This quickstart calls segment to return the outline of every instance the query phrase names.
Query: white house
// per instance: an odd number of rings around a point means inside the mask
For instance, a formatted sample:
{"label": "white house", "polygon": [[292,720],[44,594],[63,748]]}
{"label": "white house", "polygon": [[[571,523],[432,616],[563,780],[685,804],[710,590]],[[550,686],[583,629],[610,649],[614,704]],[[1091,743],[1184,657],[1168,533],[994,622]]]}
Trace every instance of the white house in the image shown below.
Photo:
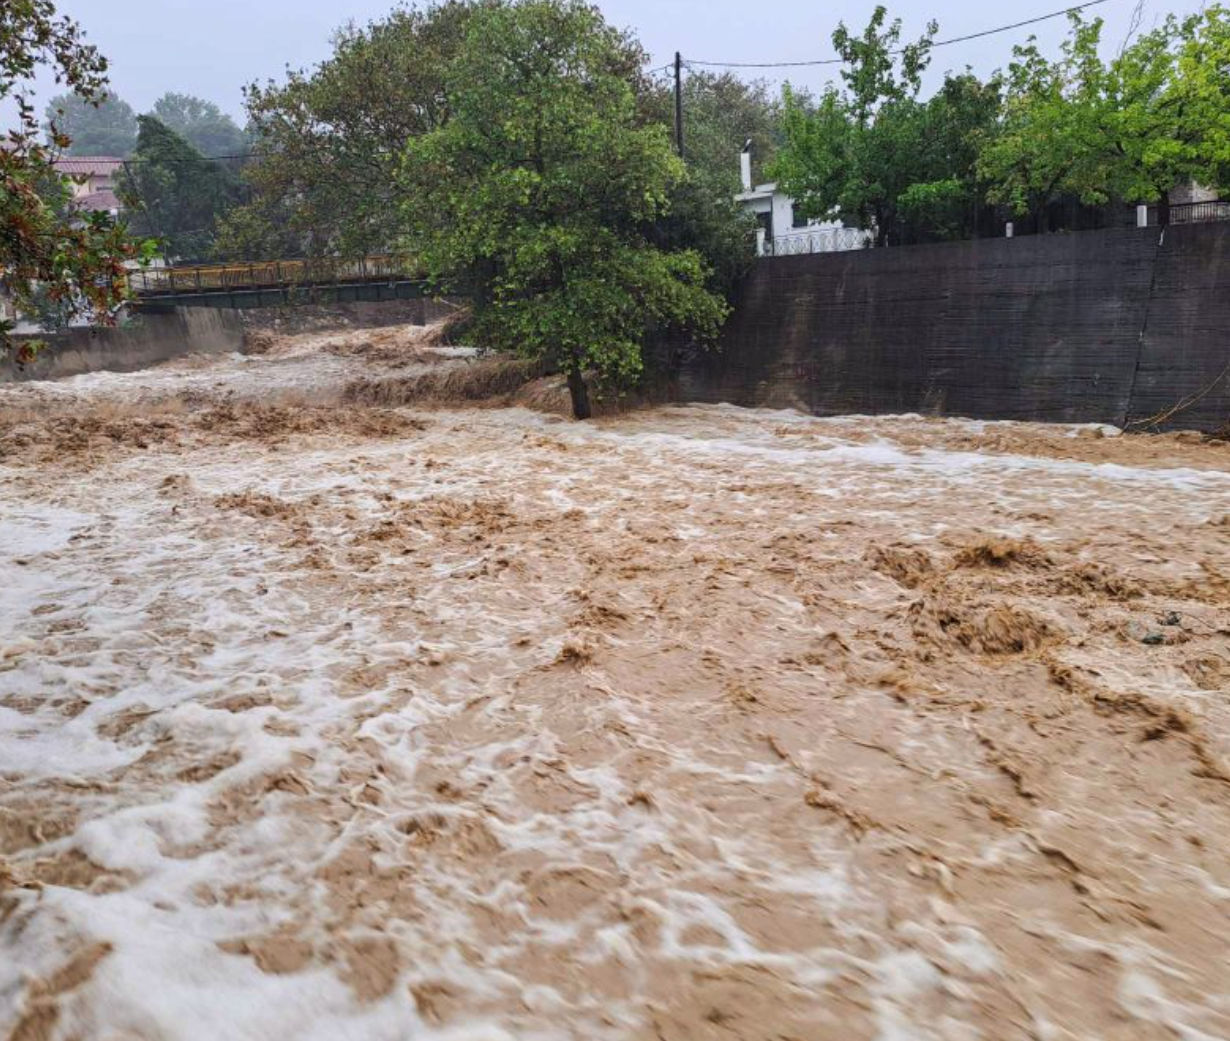
{"label": "white house", "polygon": [[869,230],[845,227],[840,220],[809,220],[795,217],[793,198],[778,190],[777,183],[752,184],[750,140],[741,153],[741,179],[743,190],[734,197],[744,210],[753,214],[757,221],[757,256],[772,256],[852,250],[870,247],[874,237]]}

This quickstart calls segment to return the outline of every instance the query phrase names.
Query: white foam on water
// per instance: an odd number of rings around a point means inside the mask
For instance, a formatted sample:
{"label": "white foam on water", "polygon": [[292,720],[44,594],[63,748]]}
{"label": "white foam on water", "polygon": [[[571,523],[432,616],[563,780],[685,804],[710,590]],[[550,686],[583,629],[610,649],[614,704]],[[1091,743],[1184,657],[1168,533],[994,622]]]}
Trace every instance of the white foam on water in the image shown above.
{"label": "white foam on water", "polygon": [[[282,1037],[468,1041],[645,1036],[652,983],[638,964],[644,949],[631,924],[642,911],[655,927],[662,968],[688,973],[756,967],[805,990],[841,986],[861,972],[878,1036],[886,1041],[975,1037],[959,1010],[975,1008],[971,988],[999,978],[1003,959],[977,927],[935,916],[890,928],[861,860],[878,839],[851,842],[842,823],[824,817],[785,854],[771,830],[735,830],[702,804],[673,795],[669,781],[746,797],[812,783],[799,773],[825,768],[823,732],[790,763],[727,747],[738,727],[714,724],[730,706],[699,708],[685,741],[658,729],[658,694],[579,670],[570,686],[550,668],[572,633],[572,576],[540,576],[519,532],[501,552],[528,572],[471,583],[492,554],[423,529],[405,536],[426,567],[350,560],[358,531],[393,506],[506,498],[517,509],[583,510],[583,523],[628,538],[639,519],[615,516],[644,493],[693,511],[652,533],[685,541],[684,555],[727,545],[673,485],[684,477],[689,490],[758,477],[867,501],[865,520],[890,519],[901,502],[944,498],[975,485],[1011,504],[1061,500],[1093,509],[1111,489],[1117,510],[1155,494],[1185,517],[1203,516],[1230,492],[1230,475],[1193,469],[1135,467],[901,446],[881,420],[871,442],[842,437],[855,422],[716,406],[670,409],[596,426],[561,424],[524,410],[433,414],[431,423],[465,427],[432,444],[446,462],[429,472],[405,442],[324,443],[272,453],[249,446],[118,460],[45,498],[0,484],[0,642],[3,691],[35,700],[32,712],[0,706],[0,770],[56,809],[69,795],[37,784],[70,779],[82,786],[83,818],[19,862],[71,850],[126,878],[115,893],[54,885],[19,896],[20,908],[0,930],[0,1024],[15,1018],[25,984],[18,968],[46,977],[84,940],[114,948],[62,1008],[65,1029],[87,1036],[185,1041]],[[378,932],[380,925],[405,953],[388,996],[362,1003],[341,979],[336,959],[280,975],[218,945],[294,927],[321,953],[349,932]],[[414,907],[356,924],[331,911],[321,869],[354,849],[370,852],[372,871],[407,869],[397,888]],[[216,508],[213,496],[248,489],[296,503],[322,497],[312,532],[344,582],[314,581],[281,523]],[[628,920],[609,921],[604,903],[550,914],[532,888],[546,869],[616,877]],[[1169,1000],[1144,961],[1125,975],[1119,999],[1127,1014],[1199,1041],[1199,1011]],[[775,941],[740,918],[758,901],[803,908],[862,953]],[[533,980],[519,963],[557,958],[625,967],[624,992],[570,994],[566,980]],[[802,629],[813,624],[796,592],[759,589],[739,603],[748,624]],[[443,1026],[424,1019],[407,996],[410,984],[437,981],[456,989],[466,1006]],[[926,771],[958,750],[900,722],[898,749]],[[965,869],[1015,867],[1037,850],[1015,835],[971,854]],[[684,641],[667,606],[607,639]],[[491,835],[500,850],[489,858],[434,854],[470,827]],[[93,374],[62,393],[148,390],[154,377]],[[629,763],[642,755],[665,778],[650,808],[638,808]],[[193,489],[177,517],[153,491],[166,472],[190,469]],[[525,433],[548,432],[570,449],[547,462],[514,448]],[[68,719],[50,701],[74,692],[90,703]],[[234,712],[221,703],[242,696],[266,702]],[[239,790],[248,815],[219,810]],[[424,778],[445,779],[466,796],[461,802]],[[956,765],[956,781],[973,785],[978,771]],[[929,1002],[942,998],[948,1018],[930,1019]],[[74,623],[72,631],[46,633],[48,619]],[[246,370],[265,363],[249,358],[218,363]],[[168,372],[156,378],[191,387],[192,378]]]}

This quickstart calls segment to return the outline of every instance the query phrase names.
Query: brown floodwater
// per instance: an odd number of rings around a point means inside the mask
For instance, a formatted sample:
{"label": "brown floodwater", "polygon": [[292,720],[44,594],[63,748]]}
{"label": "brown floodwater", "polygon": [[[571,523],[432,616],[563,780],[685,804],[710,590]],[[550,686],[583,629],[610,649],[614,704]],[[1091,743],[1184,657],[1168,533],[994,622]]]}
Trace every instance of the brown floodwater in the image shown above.
{"label": "brown floodwater", "polygon": [[395,333],[370,337],[312,334],[253,358],[228,357],[0,390],[0,738],[0,1037],[83,1041],[624,1039],[802,1041],[1201,1041],[1230,1037],[1230,448],[1189,435],[1126,437],[1112,430],[901,417],[828,419],[725,407],[663,407],[581,424],[523,408],[339,407],[332,391],[358,373],[470,362],[397,357]]}

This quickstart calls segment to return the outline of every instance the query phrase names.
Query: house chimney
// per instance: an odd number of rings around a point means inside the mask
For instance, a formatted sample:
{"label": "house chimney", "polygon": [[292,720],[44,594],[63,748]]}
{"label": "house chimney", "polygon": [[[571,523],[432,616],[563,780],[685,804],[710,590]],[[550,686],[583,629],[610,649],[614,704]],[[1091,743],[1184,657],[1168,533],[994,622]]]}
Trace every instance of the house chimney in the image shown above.
{"label": "house chimney", "polygon": [[752,145],[752,140],[748,138],[743,148],[741,155],[741,178],[744,191],[750,191],[752,187],[751,153]]}

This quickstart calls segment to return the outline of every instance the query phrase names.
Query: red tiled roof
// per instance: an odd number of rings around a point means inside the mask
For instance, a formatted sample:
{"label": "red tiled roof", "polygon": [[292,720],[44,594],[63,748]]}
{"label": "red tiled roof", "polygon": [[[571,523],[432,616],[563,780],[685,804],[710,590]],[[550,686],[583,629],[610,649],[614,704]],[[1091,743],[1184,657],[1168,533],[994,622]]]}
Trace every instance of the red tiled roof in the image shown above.
{"label": "red tiled roof", "polygon": [[121,204],[114,191],[107,189],[86,194],[73,200],[72,204],[74,208],[82,210],[112,212],[121,208]]}
{"label": "red tiled roof", "polygon": [[78,177],[85,176],[109,176],[123,165],[123,160],[117,157],[95,156],[84,156],[82,157],[66,157],[55,161],[54,166],[60,173],[70,176]]}

